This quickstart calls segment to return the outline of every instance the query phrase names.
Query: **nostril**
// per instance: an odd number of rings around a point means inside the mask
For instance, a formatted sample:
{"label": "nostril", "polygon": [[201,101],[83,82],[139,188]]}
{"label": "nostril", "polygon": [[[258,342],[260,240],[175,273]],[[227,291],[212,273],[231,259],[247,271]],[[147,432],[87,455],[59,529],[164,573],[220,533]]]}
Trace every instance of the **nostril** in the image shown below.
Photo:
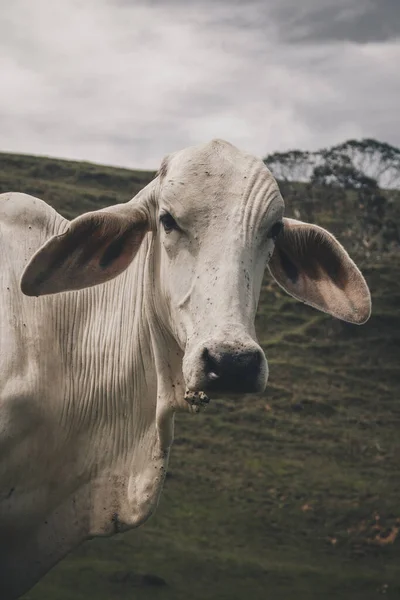
{"label": "nostril", "polygon": [[202,355],[205,367],[205,372],[210,380],[215,380],[219,378],[218,362],[216,358],[211,355],[208,348],[204,348]]}

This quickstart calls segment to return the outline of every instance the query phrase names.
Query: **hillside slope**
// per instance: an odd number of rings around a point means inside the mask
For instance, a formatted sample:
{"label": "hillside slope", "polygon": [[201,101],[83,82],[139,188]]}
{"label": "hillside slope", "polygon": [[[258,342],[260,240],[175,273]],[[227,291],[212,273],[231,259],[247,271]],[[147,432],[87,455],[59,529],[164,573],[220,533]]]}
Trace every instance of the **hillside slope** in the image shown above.
{"label": "hillside slope", "polygon": [[[139,530],[112,538],[89,541],[54,568],[24,599],[29,600],[107,600],[111,599],[204,600],[266,600],[372,599],[400,597],[400,434],[400,350],[400,265],[398,249],[366,251],[356,241],[361,214],[355,196],[292,184],[283,188],[289,215],[312,216],[315,222],[330,229],[358,257],[373,294],[373,317],[362,327],[344,324],[290,299],[265,275],[256,329],[270,363],[270,382],[264,395],[231,400],[215,400],[204,414],[178,417],[168,479],[157,514]],[[155,174],[44,158],[0,154],[0,192],[14,190],[40,196],[70,219],[81,212],[130,199]],[[391,195],[390,219],[399,219],[399,198]]]}

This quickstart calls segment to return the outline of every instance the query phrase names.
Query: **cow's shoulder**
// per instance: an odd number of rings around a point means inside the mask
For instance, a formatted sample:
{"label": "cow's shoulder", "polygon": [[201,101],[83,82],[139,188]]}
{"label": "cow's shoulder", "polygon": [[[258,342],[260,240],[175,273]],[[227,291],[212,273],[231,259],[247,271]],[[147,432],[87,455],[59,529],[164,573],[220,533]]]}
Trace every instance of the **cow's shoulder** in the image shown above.
{"label": "cow's shoulder", "polygon": [[66,220],[48,204],[40,199],[24,193],[14,192],[0,194],[0,225],[11,227],[14,231],[21,230],[33,230],[47,232],[53,229],[57,229]]}

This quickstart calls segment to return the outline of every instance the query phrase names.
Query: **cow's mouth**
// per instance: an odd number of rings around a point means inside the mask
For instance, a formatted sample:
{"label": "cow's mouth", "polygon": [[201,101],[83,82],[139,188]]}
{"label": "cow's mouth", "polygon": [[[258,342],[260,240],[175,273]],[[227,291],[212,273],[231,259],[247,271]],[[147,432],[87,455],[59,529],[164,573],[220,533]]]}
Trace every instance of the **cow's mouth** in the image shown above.
{"label": "cow's mouth", "polygon": [[191,405],[193,411],[197,413],[202,409],[200,408],[204,408],[210,403],[210,399],[203,391],[197,390],[189,390],[187,387],[184,397],[187,402]]}

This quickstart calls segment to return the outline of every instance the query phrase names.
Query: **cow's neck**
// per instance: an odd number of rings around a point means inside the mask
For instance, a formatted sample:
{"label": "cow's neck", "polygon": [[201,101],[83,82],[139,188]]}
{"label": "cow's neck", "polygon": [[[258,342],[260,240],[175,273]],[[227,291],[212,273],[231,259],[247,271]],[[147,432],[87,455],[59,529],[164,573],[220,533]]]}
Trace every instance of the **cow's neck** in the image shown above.
{"label": "cow's neck", "polygon": [[57,335],[63,374],[64,395],[63,402],[63,416],[71,429],[85,433],[92,428],[105,428],[116,444],[115,451],[120,452],[119,446],[144,435],[145,431],[154,423],[161,377],[165,374],[165,365],[160,365],[160,361],[169,363],[173,340],[168,340],[168,335],[156,313],[155,289],[151,281],[154,265],[152,235],[147,235],[135,260],[125,272],[105,285],[97,286],[78,292],[60,295],[54,298],[56,308],[54,325]]}
{"label": "cow's neck", "polygon": [[112,429],[122,426],[135,429],[140,420],[139,413],[144,406],[153,411],[156,395],[155,380],[155,370],[145,306],[145,294],[143,288],[145,266],[138,258],[127,271],[107,284],[60,296],[56,299],[57,305],[57,319],[55,325],[58,335],[62,366],[64,370],[64,404],[65,416],[69,423],[73,421],[74,427],[84,430],[91,427],[108,426]]}
{"label": "cow's neck", "polygon": [[[82,477],[82,485],[90,477],[97,484],[100,480],[99,507],[104,500],[104,484],[107,488],[107,503],[113,507],[114,513],[126,512],[119,520],[130,524],[143,520],[148,506],[143,508],[143,489],[147,487],[150,509],[161,483],[173,435],[173,413],[178,408],[186,408],[181,370],[181,353],[165,327],[157,307],[159,301],[156,283],[157,259],[153,238],[150,233],[144,241],[137,256],[126,272],[105,285],[90,288],[81,292],[58,296],[55,322],[61,358],[63,394],[61,417],[61,431],[72,454],[69,463],[64,465],[63,471]],[[104,526],[100,523],[91,527],[91,533],[101,531]],[[131,497],[125,507],[120,499],[124,494]],[[155,467],[163,471],[154,480]],[[109,495],[115,492],[116,496],[114,503]],[[91,492],[95,498],[98,488]],[[141,509],[135,514],[136,506]]]}

